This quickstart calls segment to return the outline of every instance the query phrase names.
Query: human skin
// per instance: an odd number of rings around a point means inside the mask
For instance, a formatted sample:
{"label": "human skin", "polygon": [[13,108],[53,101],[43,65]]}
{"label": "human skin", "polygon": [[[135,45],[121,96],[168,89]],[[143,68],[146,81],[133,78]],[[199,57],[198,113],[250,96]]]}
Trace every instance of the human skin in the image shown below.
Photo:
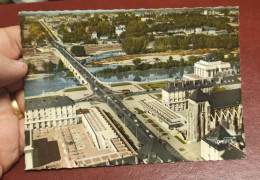
{"label": "human skin", "polygon": [[24,113],[24,83],[23,78],[27,72],[27,65],[22,61],[21,56],[21,41],[20,30],[19,26],[15,26],[11,27],[5,28],[0,28],[0,179],[3,174],[9,170],[12,165],[16,162],[23,153],[25,144],[24,138],[24,119],[19,120],[17,116],[14,114],[14,110],[12,109],[11,102],[10,98],[11,96],[15,98],[21,111]]}

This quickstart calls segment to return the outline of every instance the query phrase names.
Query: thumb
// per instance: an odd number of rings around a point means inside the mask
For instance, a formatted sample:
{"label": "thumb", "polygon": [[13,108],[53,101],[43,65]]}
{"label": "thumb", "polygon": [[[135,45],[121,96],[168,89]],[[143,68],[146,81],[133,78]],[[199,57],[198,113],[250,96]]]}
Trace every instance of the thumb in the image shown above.
{"label": "thumb", "polygon": [[27,71],[27,66],[24,62],[17,60],[11,60],[5,57],[0,55],[0,87],[8,86],[9,85],[21,79],[26,75]]}

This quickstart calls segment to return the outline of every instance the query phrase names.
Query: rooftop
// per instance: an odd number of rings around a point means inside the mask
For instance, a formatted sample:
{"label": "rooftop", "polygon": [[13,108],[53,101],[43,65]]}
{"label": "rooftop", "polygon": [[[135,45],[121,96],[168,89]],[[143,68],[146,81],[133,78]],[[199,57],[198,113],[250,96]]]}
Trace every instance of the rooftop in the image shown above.
{"label": "rooftop", "polygon": [[222,155],[221,157],[225,160],[239,159],[243,159],[246,158],[246,154],[244,152],[233,146],[231,146],[226,150],[225,151]]}
{"label": "rooftop", "polygon": [[236,106],[240,104],[242,104],[241,101],[241,89],[237,89],[222,91],[211,93],[203,93],[200,88],[198,88],[191,94],[192,95],[188,98],[196,102],[203,102],[207,101],[209,102],[211,107],[216,108],[221,108],[225,107]]}
{"label": "rooftop", "polygon": [[203,88],[212,87],[216,85],[226,85],[237,84],[241,83],[241,82],[238,75],[231,75],[233,76],[216,77],[208,79],[199,80],[187,81],[173,82],[168,82],[166,86],[162,89],[170,93],[171,92],[187,90],[191,90],[199,88],[197,87]]}
{"label": "rooftop", "polygon": [[45,97],[29,99],[25,100],[25,109],[28,110],[38,109],[47,108],[57,107],[68,106],[74,105],[76,103],[73,100],[66,96],[48,96],[50,97]]}
{"label": "rooftop", "polygon": [[208,144],[215,149],[219,151],[221,151],[228,148],[229,144],[230,143],[217,143],[217,140],[224,140],[224,138],[232,138],[232,137],[226,130],[222,125],[218,125],[212,132],[206,135],[203,139],[203,141],[204,141]]}

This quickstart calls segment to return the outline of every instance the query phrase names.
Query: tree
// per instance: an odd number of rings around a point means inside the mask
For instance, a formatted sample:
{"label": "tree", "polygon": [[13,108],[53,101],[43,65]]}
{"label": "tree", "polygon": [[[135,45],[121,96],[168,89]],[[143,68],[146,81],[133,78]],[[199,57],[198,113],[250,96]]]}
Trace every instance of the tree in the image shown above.
{"label": "tree", "polygon": [[44,62],[43,67],[46,72],[54,72],[56,67],[56,65],[51,61],[47,62]]}
{"label": "tree", "polygon": [[139,65],[141,63],[141,59],[139,58],[137,58],[133,60],[133,62],[135,65]]}
{"label": "tree", "polygon": [[122,44],[122,47],[124,51],[128,54],[136,54],[145,52],[147,44],[148,44],[148,40],[145,36],[142,36],[138,37],[128,37],[124,38],[124,40]]}
{"label": "tree", "polygon": [[82,46],[74,46],[71,48],[71,52],[73,55],[81,57],[82,56],[86,56],[85,48]]}
{"label": "tree", "polygon": [[34,64],[30,63],[27,64],[28,68],[28,72],[30,73],[34,73],[37,72],[36,66]]}
{"label": "tree", "polygon": [[57,70],[58,72],[66,70],[65,69],[63,62],[62,63],[61,58],[58,63]]}
{"label": "tree", "polygon": [[214,86],[211,91],[211,93],[216,92],[229,90],[229,89],[219,86]]}

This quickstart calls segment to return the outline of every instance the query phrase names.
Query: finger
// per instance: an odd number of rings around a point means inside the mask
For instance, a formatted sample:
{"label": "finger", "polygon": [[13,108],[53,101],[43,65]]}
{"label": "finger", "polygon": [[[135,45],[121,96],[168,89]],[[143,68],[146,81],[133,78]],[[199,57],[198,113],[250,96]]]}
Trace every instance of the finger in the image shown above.
{"label": "finger", "polygon": [[23,119],[19,121],[19,128],[20,142],[20,146],[19,150],[20,148],[20,154],[19,152],[20,156],[23,154],[24,154],[25,140],[24,125],[24,119]]}
{"label": "finger", "polygon": [[24,88],[24,81],[25,80],[21,79],[12,84],[6,87],[5,87],[8,91],[9,93],[13,93]]}
{"label": "finger", "polygon": [[20,28],[19,26],[11,26],[13,27],[1,28],[0,31],[0,54],[1,54],[6,57],[12,59],[19,59],[22,53],[21,41]]}
{"label": "finger", "polygon": [[25,105],[24,98],[24,90],[23,89],[18,91],[15,93],[15,98],[19,107],[19,108],[23,114],[25,110],[24,103]]}
{"label": "finger", "polygon": [[24,62],[15,60],[11,60],[5,57],[0,55],[0,87],[7,86],[12,84],[17,81],[21,79],[26,75],[27,71],[27,66]]}
{"label": "finger", "polygon": [[7,114],[10,115],[10,112],[13,112],[11,113],[13,116],[13,113],[14,115],[13,110],[11,106],[11,103],[9,94],[5,89],[0,87],[0,105],[1,103],[0,108],[0,115],[3,116]]}

